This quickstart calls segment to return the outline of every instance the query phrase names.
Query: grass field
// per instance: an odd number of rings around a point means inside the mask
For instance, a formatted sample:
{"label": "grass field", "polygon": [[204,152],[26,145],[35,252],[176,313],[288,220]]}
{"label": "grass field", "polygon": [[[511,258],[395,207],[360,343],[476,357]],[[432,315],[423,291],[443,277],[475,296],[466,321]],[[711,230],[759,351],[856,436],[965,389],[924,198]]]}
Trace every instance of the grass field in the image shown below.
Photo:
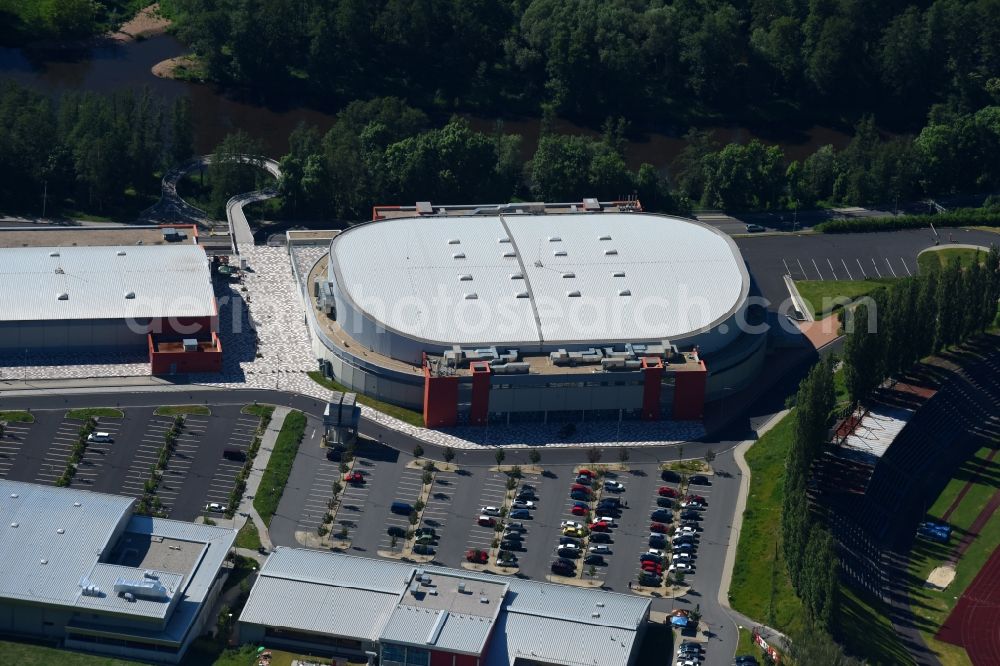
{"label": "grass field", "polygon": [[17,423],[33,423],[35,420],[34,416],[29,412],[25,411],[0,411],[0,422]]}
{"label": "grass field", "polygon": [[194,415],[210,415],[211,411],[207,406],[201,405],[180,405],[176,406],[161,406],[155,410],[155,414],[159,416]]}
{"label": "grass field", "polygon": [[243,528],[242,527],[236,536],[235,547],[256,550],[262,546],[259,533],[253,520],[248,520]]}
{"label": "grass field", "polygon": [[272,517],[276,510],[288,478],[307,423],[305,415],[298,411],[291,411],[286,417],[279,433],[253,502],[254,506],[265,523],[269,525]]}
{"label": "grass field", "polygon": [[[358,393],[357,402],[387,414],[412,425],[423,427],[424,423],[422,414],[413,410],[387,403]],[[315,382],[331,390],[343,392],[350,392],[350,390],[342,385],[325,377],[320,371],[312,371],[307,374]]]}
{"label": "grass field", "polygon": [[869,664],[883,666],[912,666],[914,662],[905,648],[899,641],[895,629],[888,618],[887,610],[881,602],[874,598],[862,594],[846,585],[841,585],[842,594],[833,632],[837,641],[841,643],[849,654],[861,657]]}
{"label": "grass field", "polygon": [[803,607],[801,602],[793,592],[781,551],[781,534],[780,529],[786,458],[793,438],[794,412],[791,412],[755,443],[747,452],[746,459],[751,471],[751,479],[746,509],[744,514],[730,591],[731,606],[748,616],[788,633],[794,633],[802,628]]}
{"label": "grass field", "polygon": [[241,413],[256,416],[260,418],[269,417],[272,415],[275,407],[271,405],[253,404],[244,406],[241,410]]}
{"label": "grass field", "polygon": [[140,666],[140,662],[96,656],[77,652],[73,652],[37,644],[6,641],[0,641],[0,651],[3,655],[6,663],[22,666],[50,666],[55,663],[64,666]]}
{"label": "grass field", "polygon": [[[1000,514],[994,514],[957,564],[955,578],[945,591],[926,588],[922,583],[933,569],[947,561],[963,532],[974,520],[997,488],[995,481],[999,465],[995,460],[986,467],[980,480],[971,487],[947,521],[956,529],[949,544],[941,544],[922,539],[916,540],[910,554],[909,571],[911,578],[910,595],[914,611],[921,623],[921,629],[924,639],[945,666],[970,663],[965,651],[956,646],[936,641],[933,636],[954,607],[956,602],[1000,543]],[[984,447],[962,466],[939,496],[927,513],[939,519],[951,504],[967,481],[976,461],[987,456],[991,449]]]}
{"label": "grass field", "polygon": [[66,419],[86,420],[91,417],[118,418],[123,418],[124,414],[122,410],[115,408],[101,407],[103,408],[91,408],[73,409],[66,412],[65,417]]}
{"label": "grass field", "polygon": [[977,254],[979,255],[980,262],[985,261],[986,256],[984,252],[979,251],[967,248],[944,248],[946,249],[926,251],[918,256],[918,267],[921,272],[925,272],[936,267],[945,267],[956,257],[958,257],[963,268],[971,265]]}
{"label": "grass field", "polygon": [[878,288],[894,282],[894,278],[872,278],[863,280],[796,280],[795,284],[806,305],[811,308],[814,317],[818,319],[842,309],[844,303],[865,295]]}

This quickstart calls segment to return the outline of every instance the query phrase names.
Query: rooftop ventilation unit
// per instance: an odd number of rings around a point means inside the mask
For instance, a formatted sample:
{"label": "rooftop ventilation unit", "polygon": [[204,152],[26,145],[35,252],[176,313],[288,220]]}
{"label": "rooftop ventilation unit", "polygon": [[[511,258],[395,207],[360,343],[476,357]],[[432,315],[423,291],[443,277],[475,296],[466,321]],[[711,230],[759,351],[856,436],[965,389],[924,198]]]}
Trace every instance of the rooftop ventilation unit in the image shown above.
{"label": "rooftop ventilation unit", "polygon": [[466,257],[465,253],[461,252],[457,253],[452,254],[453,259],[465,259]]}
{"label": "rooftop ventilation unit", "polygon": [[122,250],[120,250],[116,252],[116,256],[126,256],[126,252]]}
{"label": "rooftop ventilation unit", "polygon": [[559,257],[563,257],[567,256],[567,252],[564,250],[557,250],[553,252],[553,256]]}
{"label": "rooftop ventilation unit", "polygon": [[64,301],[69,299],[69,297],[68,293],[62,292],[57,294],[57,300],[59,300]]}
{"label": "rooftop ventilation unit", "polygon": [[569,291],[565,294],[569,297],[580,297],[581,295],[580,291],[576,290],[572,290],[574,291]]}
{"label": "rooftop ventilation unit", "polygon": [[631,291],[628,289],[623,289],[618,292],[619,297],[620,296],[631,296]]}
{"label": "rooftop ventilation unit", "polygon": [[612,276],[616,278],[624,278],[625,276],[625,272],[623,271],[616,271],[618,272],[613,272]]}
{"label": "rooftop ventilation unit", "polygon": [[199,346],[197,339],[193,338],[183,338],[182,341],[183,352],[192,352],[197,351]]}
{"label": "rooftop ventilation unit", "polygon": [[513,251],[505,251],[502,256],[505,258],[512,258],[516,257],[516,253]]}
{"label": "rooftop ventilation unit", "polygon": [[523,274],[519,273],[512,273],[514,274],[510,274],[509,278],[512,280],[523,280],[524,278]]}
{"label": "rooftop ventilation unit", "polygon": [[57,528],[56,532],[61,535],[64,534],[65,534],[65,529],[63,528]]}
{"label": "rooftop ventilation unit", "polygon": [[583,206],[586,211],[596,211],[601,210],[600,204],[596,198],[583,198]]}
{"label": "rooftop ventilation unit", "polygon": [[516,293],[516,298],[528,298],[530,297],[528,292],[524,291]]}
{"label": "rooftop ventilation unit", "polygon": [[611,241],[612,237],[610,235],[604,234],[606,235],[601,235],[599,238],[600,241]]}
{"label": "rooftop ventilation unit", "polygon": [[566,272],[562,273],[562,278],[575,278],[576,276],[574,272]]}
{"label": "rooftop ventilation unit", "polygon": [[610,256],[617,255],[618,253],[616,249],[609,249],[604,251],[604,255],[606,256]]}
{"label": "rooftop ventilation unit", "polygon": [[449,239],[448,242],[449,245],[456,245],[460,244],[460,239]]}
{"label": "rooftop ventilation unit", "polygon": [[56,251],[52,251],[54,252],[50,252],[48,256],[51,257],[59,257],[60,255],[60,253]]}
{"label": "rooftop ventilation unit", "polygon": [[135,292],[131,291],[127,292],[126,291],[125,298],[128,299],[135,299]]}
{"label": "rooftop ventilation unit", "polygon": [[471,293],[465,293],[462,297],[466,300],[474,300],[478,299],[478,294],[474,292],[469,292]]}
{"label": "rooftop ventilation unit", "polygon": [[466,591],[466,583],[464,582],[459,582],[457,587],[457,591],[464,594]]}
{"label": "rooftop ventilation unit", "polygon": [[559,242],[562,240],[561,237],[557,236],[549,236],[548,238],[549,242]]}
{"label": "rooftop ventilation unit", "polygon": [[472,281],[474,277],[470,274],[459,274],[458,276],[458,280],[461,281]]}
{"label": "rooftop ventilation unit", "polygon": [[498,243],[511,243],[511,239],[508,237],[502,237],[498,238]]}

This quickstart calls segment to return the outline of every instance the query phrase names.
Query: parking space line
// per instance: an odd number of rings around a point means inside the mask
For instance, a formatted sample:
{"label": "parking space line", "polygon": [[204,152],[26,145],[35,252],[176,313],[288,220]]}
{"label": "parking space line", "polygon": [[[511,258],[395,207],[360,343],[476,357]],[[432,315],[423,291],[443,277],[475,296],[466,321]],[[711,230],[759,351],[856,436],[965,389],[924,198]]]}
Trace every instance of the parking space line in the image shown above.
{"label": "parking space line", "polygon": [[888,258],[889,257],[886,257],[886,261],[894,278],[898,277],[897,276]]}
{"label": "parking space line", "polygon": [[853,277],[850,272],[847,266],[846,261],[843,257],[842,259],[842,263],[847,273],[850,280],[853,280]]}
{"label": "parking space line", "polygon": [[835,280],[839,279],[836,275],[835,271],[833,267],[832,261],[831,261],[829,257],[827,260],[832,273],[833,273],[834,279]]}
{"label": "parking space line", "polygon": [[802,265],[800,260],[796,257],[796,262],[798,263],[801,274],[802,272],[803,279],[808,279],[808,277]]}
{"label": "parking space line", "polygon": [[880,278],[882,277],[877,265],[873,256],[872,258],[872,262],[878,276]]}
{"label": "parking space line", "polygon": [[814,265],[814,267],[818,274],[820,280],[824,280],[822,274],[819,269],[815,259],[813,257],[812,262]]}

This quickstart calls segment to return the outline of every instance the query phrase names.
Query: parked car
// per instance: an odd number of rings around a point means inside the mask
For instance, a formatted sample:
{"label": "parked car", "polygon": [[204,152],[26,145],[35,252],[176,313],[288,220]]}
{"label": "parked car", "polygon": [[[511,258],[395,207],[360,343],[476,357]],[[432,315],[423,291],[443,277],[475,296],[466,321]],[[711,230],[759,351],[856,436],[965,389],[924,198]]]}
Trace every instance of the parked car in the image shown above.
{"label": "parked car", "polygon": [[617,509],[621,507],[622,503],[620,498],[616,497],[603,497],[598,504],[601,505],[606,505]]}
{"label": "parked car", "polygon": [[437,536],[435,528],[423,526],[415,530],[415,534],[417,537],[425,535],[429,535],[433,537]]}
{"label": "parked car", "polygon": [[518,532],[510,532],[505,530],[503,533],[501,539],[519,542],[523,540],[522,534]]}
{"label": "parked car", "polygon": [[535,492],[538,490],[532,485],[527,483],[523,483],[520,487],[520,488],[522,492],[526,491]]}
{"label": "parked car", "polygon": [[602,521],[596,521],[591,523],[588,527],[592,532],[608,532],[612,528],[612,524],[606,521],[600,520]]}
{"label": "parked car", "polygon": [[612,541],[612,537],[610,533],[604,532],[595,532],[590,535],[590,543],[609,543]]}
{"label": "parked car", "polygon": [[585,476],[593,479],[597,475],[593,471],[583,468],[585,469],[580,469],[577,473],[578,476]]}
{"label": "parked car", "polygon": [[504,550],[500,550],[495,565],[508,567],[517,565],[517,557],[511,552]]}
{"label": "parked car", "polygon": [[699,643],[687,641],[680,645],[678,652],[678,656],[686,652],[691,653],[698,654],[702,654],[702,647]]}
{"label": "parked car", "polygon": [[591,484],[591,478],[587,476],[578,476],[575,481],[576,484],[587,486],[589,487]]}
{"label": "parked car", "polygon": [[112,438],[110,434],[106,432],[101,432],[99,431],[90,433],[87,438],[89,442],[113,442]]}
{"label": "parked car", "polygon": [[496,519],[492,516],[480,515],[477,520],[477,524],[482,527],[495,527],[496,523]]}
{"label": "parked car", "polygon": [[563,520],[560,524],[561,529],[562,528],[572,527],[577,528],[581,528],[583,527],[582,523],[576,521],[570,520]]}
{"label": "parked car", "polygon": [[495,506],[483,506],[480,510],[480,514],[490,516],[500,516],[501,512],[500,508]]}
{"label": "parked car", "polygon": [[641,563],[641,570],[658,576],[662,574],[663,569],[662,565],[650,561]]}
{"label": "parked car", "polygon": [[687,501],[682,501],[680,504],[681,508],[688,509],[699,510],[703,510],[705,507],[704,503],[699,502],[691,500]]}
{"label": "parked car", "polygon": [[434,535],[428,534],[423,534],[415,536],[415,543],[420,544],[430,544],[434,542],[436,538]]}
{"label": "parked car", "polygon": [[226,508],[223,504],[215,502],[211,502],[206,505],[205,510],[210,512],[223,513],[225,512]]}
{"label": "parked car", "polygon": [[551,565],[551,571],[555,574],[565,576],[572,576],[575,572],[575,565],[568,560],[556,560]]}
{"label": "parked car", "polygon": [[689,485],[702,485],[706,486],[711,485],[709,480],[707,476],[701,475],[694,475],[689,478]]}
{"label": "parked car", "polygon": [[465,557],[467,561],[480,564],[487,564],[489,555],[487,551],[479,549],[471,549],[466,552]]}
{"label": "parked car", "polygon": [[746,228],[747,232],[752,233],[756,233],[765,231],[765,227],[761,225],[754,223],[746,224]]}
{"label": "parked car", "polygon": [[520,508],[515,509],[511,510],[509,516],[510,518],[521,519],[531,518],[531,514],[528,509]]}
{"label": "parked car", "polygon": [[617,481],[611,480],[605,480],[603,486],[605,491],[616,492],[625,492],[625,485]]}
{"label": "parked car", "polygon": [[671,510],[661,508],[656,510],[651,513],[651,520],[655,522],[668,523],[672,522],[673,518],[673,514]]}
{"label": "parked car", "polygon": [[701,519],[701,515],[698,511],[691,509],[684,509],[680,515],[683,520],[691,520],[696,521]]}
{"label": "parked car", "polygon": [[423,543],[418,543],[413,546],[412,550],[414,554],[423,555],[434,555],[436,551],[432,545]]}
{"label": "parked car", "polygon": [[663,508],[673,508],[673,505],[676,500],[674,498],[664,497],[658,497],[656,501],[657,506]]}
{"label": "parked car", "polygon": [[662,564],[663,560],[662,556],[646,552],[639,555],[640,562],[653,562],[658,564]]}
{"label": "parked car", "polygon": [[692,552],[695,548],[693,544],[689,543],[674,543],[671,550],[675,553],[688,552]]}
{"label": "parked car", "polygon": [[410,515],[413,511],[413,507],[409,503],[400,501],[395,501],[390,505],[390,510],[392,513],[404,515]]}
{"label": "parked car", "polygon": [[571,507],[571,514],[575,516],[587,516],[589,513],[589,509],[585,506],[577,504]]}
{"label": "parked car", "polygon": [[585,493],[589,495],[593,493],[589,486],[578,483],[571,484],[571,492],[581,492]]}
{"label": "parked car", "polygon": [[571,499],[579,501],[590,501],[593,499],[591,494],[580,491],[573,491],[570,495]]}
{"label": "parked car", "polygon": [[597,554],[611,554],[611,550],[609,546],[603,544],[599,544],[588,547],[589,552]]}
{"label": "parked car", "polygon": [[533,491],[527,490],[522,490],[518,492],[516,499],[520,500],[524,500],[537,501],[537,497]]}
{"label": "parked car", "polygon": [[639,576],[638,581],[640,585],[649,586],[659,586],[662,581],[662,577],[654,572],[642,571]]}
{"label": "parked car", "polygon": [[665,497],[674,498],[678,496],[677,490],[671,487],[667,486],[663,486],[658,489],[658,495],[661,497]]}
{"label": "parked car", "polygon": [[689,494],[684,498],[687,500],[691,500],[700,502],[707,505],[707,501],[705,497],[700,495],[694,494]]}
{"label": "parked car", "polygon": [[734,663],[738,666],[759,666],[758,660],[752,655],[740,655],[735,658]]}
{"label": "parked car", "polygon": [[668,544],[666,537],[664,535],[657,533],[651,533],[648,541],[648,545],[652,548],[657,548],[659,549],[666,548]]}
{"label": "parked car", "polygon": [[512,507],[515,509],[532,509],[536,507],[535,503],[531,501],[523,500],[514,500],[512,503]]}
{"label": "parked car", "polygon": [[691,553],[687,552],[680,552],[672,555],[671,560],[674,562],[690,562],[692,558]]}
{"label": "parked car", "polygon": [[346,473],[345,473],[343,478],[344,482],[352,484],[360,484],[364,483],[364,476],[358,471],[351,471]]}
{"label": "parked car", "polygon": [[667,525],[659,522],[651,523],[649,528],[651,532],[661,533],[666,534],[669,529]]}
{"label": "parked car", "polygon": [[588,554],[584,559],[584,564],[588,565],[599,566],[604,566],[606,562],[603,556],[598,554]]}
{"label": "parked car", "polygon": [[582,542],[578,539],[573,537],[567,536],[560,536],[559,539],[559,545],[570,545],[581,546]]}
{"label": "parked car", "polygon": [[400,538],[406,538],[406,529],[400,526],[389,526],[386,531],[388,535],[393,537]]}
{"label": "parked car", "polygon": [[668,567],[668,571],[672,572],[674,571],[689,572],[693,570],[693,565],[689,563],[683,562],[675,562]]}
{"label": "parked car", "polygon": [[562,528],[562,533],[564,536],[583,537],[586,533],[584,528],[568,527]]}
{"label": "parked car", "polygon": [[680,482],[680,474],[672,470],[661,470],[661,476],[662,480],[668,482]]}

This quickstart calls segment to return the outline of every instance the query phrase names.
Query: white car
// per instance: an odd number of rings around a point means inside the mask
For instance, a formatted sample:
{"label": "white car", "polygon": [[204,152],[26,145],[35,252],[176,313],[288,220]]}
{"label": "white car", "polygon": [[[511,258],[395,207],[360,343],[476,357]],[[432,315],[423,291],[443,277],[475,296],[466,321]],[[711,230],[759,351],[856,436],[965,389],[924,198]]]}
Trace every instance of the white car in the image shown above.
{"label": "white car", "polygon": [[623,492],[625,488],[624,484],[616,481],[610,480],[606,480],[604,483],[604,489],[608,491],[617,492]]}
{"label": "white car", "polygon": [[566,550],[580,551],[581,549],[578,544],[570,543],[563,543],[558,545],[558,549],[561,550],[565,549]]}
{"label": "white car", "polygon": [[568,528],[584,529],[584,525],[579,522],[571,520],[562,520],[559,527],[563,529]]}
{"label": "white car", "polygon": [[500,508],[493,506],[483,506],[480,510],[480,515],[493,516],[500,516]]}
{"label": "white car", "polygon": [[611,554],[611,550],[608,546],[603,544],[593,545],[588,548],[589,552],[596,554]]}
{"label": "white car", "polygon": [[682,526],[677,529],[676,533],[679,534],[696,535],[697,531],[694,527],[688,526]]}
{"label": "white car", "polygon": [[698,662],[692,659],[688,658],[681,658],[676,661],[676,666],[698,666]]}
{"label": "white car", "polygon": [[668,567],[668,571],[690,571],[694,568],[691,564],[683,562],[675,562]]}
{"label": "white car", "polygon": [[516,509],[534,509],[536,505],[534,502],[525,500],[516,500],[512,503],[512,507]]}
{"label": "white car", "polygon": [[674,562],[681,561],[688,562],[692,559],[692,555],[687,552],[680,552],[672,555],[672,559]]}
{"label": "white car", "polygon": [[110,434],[106,432],[92,432],[87,438],[89,442],[111,442],[112,438]]}
{"label": "white car", "polygon": [[660,549],[654,549],[652,548],[647,550],[647,554],[656,555],[660,557],[664,557],[665,553],[665,551]]}
{"label": "white car", "polygon": [[705,506],[703,503],[695,501],[685,501],[680,504],[681,508],[687,508],[695,510],[701,510],[705,508]]}
{"label": "white car", "polygon": [[205,509],[208,511],[220,513],[224,513],[226,509],[224,505],[219,503],[213,502],[206,505]]}
{"label": "white car", "polygon": [[617,527],[614,517],[608,516],[599,516],[595,518],[594,522],[606,522],[608,527],[612,528]]}

